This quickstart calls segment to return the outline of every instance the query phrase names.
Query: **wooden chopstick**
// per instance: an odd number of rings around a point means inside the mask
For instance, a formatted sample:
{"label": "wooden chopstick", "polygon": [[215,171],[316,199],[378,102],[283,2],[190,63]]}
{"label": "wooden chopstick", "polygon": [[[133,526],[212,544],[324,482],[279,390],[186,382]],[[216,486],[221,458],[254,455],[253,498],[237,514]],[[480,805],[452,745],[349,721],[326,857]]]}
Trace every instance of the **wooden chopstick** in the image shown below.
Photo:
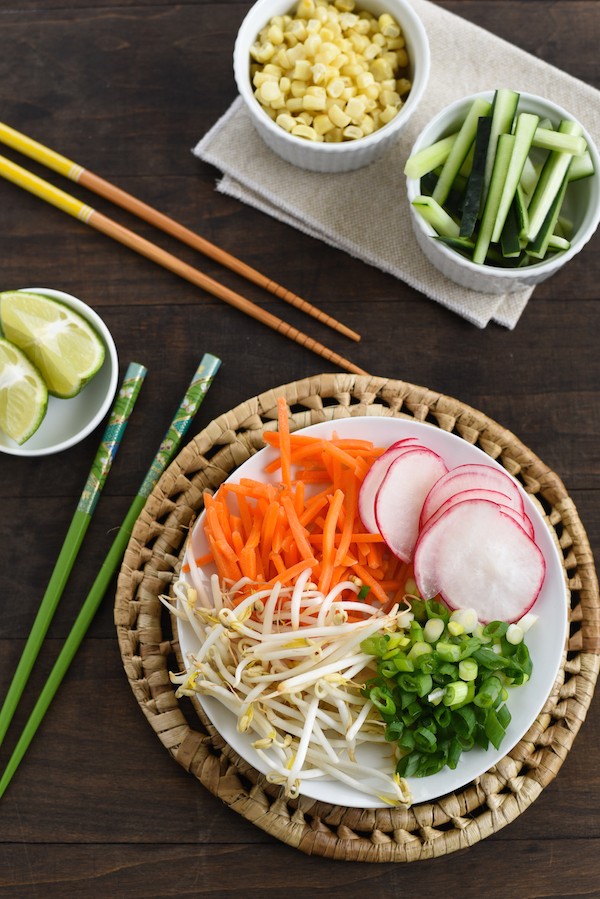
{"label": "wooden chopstick", "polygon": [[243,312],[267,326],[345,370],[359,374],[368,374],[364,370],[297,329],[159,247],[124,227],[106,216],[4,157],[0,155],[0,175],[6,179],[113,239]]}
{"label": "wooden chopstick", "polygon": [[171,218],[76,163],[5,124],[0,121],[0,141],[119,206],[240,275],[354,341],[360,341],[360,335],[342,323],[284,287]]}

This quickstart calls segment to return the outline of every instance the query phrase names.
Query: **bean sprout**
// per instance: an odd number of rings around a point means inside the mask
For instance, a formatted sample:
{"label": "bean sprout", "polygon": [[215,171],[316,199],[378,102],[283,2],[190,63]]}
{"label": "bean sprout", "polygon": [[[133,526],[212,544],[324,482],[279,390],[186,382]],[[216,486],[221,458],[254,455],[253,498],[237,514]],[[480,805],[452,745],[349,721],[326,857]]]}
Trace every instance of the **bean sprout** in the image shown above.
{"label": "bean sprout", "polygon": [[282,785],[288,798],[299,796],[303,782],[319,778],[334,779],[392,806],[410,806],[411,798],[407,783],[394,772],[391,745],[389,770],[376,770],[355,760],[360,747],[385,744],[384,725],[361,688],[374,673],[373,657],[360,649],[362,641],[375,633],[396,631],[406,619],[398,605],[387,612],[356,599],[356,585],[350,582],[338,585],[325,596],[315,588],[308,570],[299,576],[294,587],[275,586],[263,589],[259,586],[235,606],[232,597],[241,588],[239,583],[230,587],[211,577],[210,597],[180,580],[174,585],[175,606],[163,596],[162,600],[180,619],[189,621],[200,647],[186,661],[187,671],[170,675],[179,696],[199,694],[213,697],[235,716],[238,732],[251,734],[253,749],[268,767],[267,781]]}

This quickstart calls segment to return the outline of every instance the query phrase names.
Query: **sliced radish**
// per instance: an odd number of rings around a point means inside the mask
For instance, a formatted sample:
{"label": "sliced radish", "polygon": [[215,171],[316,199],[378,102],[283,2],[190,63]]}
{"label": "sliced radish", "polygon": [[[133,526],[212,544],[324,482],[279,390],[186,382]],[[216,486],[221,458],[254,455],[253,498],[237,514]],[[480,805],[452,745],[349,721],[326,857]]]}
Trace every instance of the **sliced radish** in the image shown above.
{"label": "sliced radish", "polygon": [[448,473],[435,484],[424,503],[420,521],[422,526],[432,515],[448,498],[462,490],[480,488],[495,490],[505,494],[508,499],[507,503],[520,512],[524,513],[524,507],[522,495],[518,486],[507,473],[488,465],[481,463],[468,463],[451,469]]}
{"label": "sliced radish", "polygon": [[359,492],[358,503],[359,516],[366,529],[371,533],[377,533],[377,527],[374,509],[376,494],[392,462],[407,448],[419,442],[413,437],[408,437],[394,443],[372,464],[364,479]]}
{"label": "sliced radish", "polygon": [[434,483],[448,471],[443,459],[430,449],[420,446],[405,451],[394,460],[387,470],[375,497],[375,516],[376,526],[390,550],[404,562],[410,561],[418,534],[419,520],[423,502]]}
{"label": "sliced radish", "polygon": [[451,608],[474,608],[481,622],[486,623],[492,620],[516,621],[532,607],[540,591],[545,576],[545,560],[539,548],[519,523],[498,505],[483,499],[472,499],[454,504],[441,516],[422,531],[416,544],[413,563],[415,580],[420,593],[426,599],[439,594]]}

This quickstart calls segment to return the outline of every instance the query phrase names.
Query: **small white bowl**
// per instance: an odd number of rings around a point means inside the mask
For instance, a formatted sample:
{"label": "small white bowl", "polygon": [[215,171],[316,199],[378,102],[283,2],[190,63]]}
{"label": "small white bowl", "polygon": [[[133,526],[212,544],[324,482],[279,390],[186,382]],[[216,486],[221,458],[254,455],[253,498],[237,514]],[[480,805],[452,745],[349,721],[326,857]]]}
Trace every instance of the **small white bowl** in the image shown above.
{"label": "small white bowl", "polygon": [[[417,242],[430,262],[449,279],[462,286],[482,293],[501,294],[514,292],[535,286],[553,275],[580,251],[594,234],[600,221],[600,156],[588,132],[582,128],[594,166],[594,174],[569,185],[565,197],[563,209],[567,217],[573,221],[573,233],[569,250],[551,255],[547,260],[514,269],[475,264],[433,237],[436,232],[419,214],[412,205],[412,201],[421,193],[420,180],[407,178],[407,193],[411,211],[411,221]],[[412,155],[458,129],[476,96],[492,101],[494,91],[475,94],[457,101],[445,108],[429,122],[419,135],[411,151]],[[520,92],[518,111],[533,113],[549,119],[555,127],[565,118],[576,120],[574,116],[556,104],[536,95]]]}
{"label": "small white bowl", "polygon": [[254,96],[250,75],[250,48],[265,25],[275,16],[289,13],[297,3],[292,0],[259,0],[251,8],[242,22],[235,44],[233,61],[236,84],[255,128],[266,144],[276,153],[288,162],[304,169],[325,173],[341,173],[364,167],[382,156],[403,130],[416,108],[426,88],[430,70],[430,55],[428,39],[422,22],[406,0],[358,0],[357,8],[379,15],[387,11],[397,20],[402,29],[410,62],[411,90],[403,107],[391,122],[366,137],[340,143],[313,142],[290,134],[270,119]]}
{"label": "small white bowl", "polygon": [[32,292],[53,298],[72,308],[91,324],[104,342],[106,352],[103,364],[98,372],[75,397],[63,400],[49,395],[46,415],[36,432],[21,447],[0,430],[0,452],[12,455],[31,457],[57,453],[67,449],[84,439],[97,427],[109,411],[115,396],[118,384],[118,359],[116,347],[111,334],[104,322],[95,311],[79,299],[61,291],[36,287],[22,289],[26,292]]}

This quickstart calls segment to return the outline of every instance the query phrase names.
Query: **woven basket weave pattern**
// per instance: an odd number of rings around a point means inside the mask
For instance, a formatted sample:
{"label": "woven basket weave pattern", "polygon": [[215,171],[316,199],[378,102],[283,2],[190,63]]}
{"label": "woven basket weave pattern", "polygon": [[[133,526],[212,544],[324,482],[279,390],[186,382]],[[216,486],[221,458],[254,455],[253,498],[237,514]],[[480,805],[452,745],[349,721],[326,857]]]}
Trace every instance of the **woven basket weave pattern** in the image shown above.
{"label": "woven basket weave pattern", "polygon": [[[520,815],[556,776],[588,711],[597,679],[600,653],[600,604],[597,579],[589,543],[573,503],[559,478],[508,431],[478,411],[453,399],[405,382],[352,375],[321,375],[282,386],[251,399],[215,420],[185,447],[160,480],[139,519],[126,552],[117,587],[115,621],[124,667],[137,701],[162,743],[182,766],[232,809],[280,840],[304,852],[342,860],[385,862],[406,862],[440,856],[467,847],[497,831]],[[545,707],[523,739],[491,769],[458,792],[408,809],[350,809],[306,799],[289,800],[229,747],[206,718],[199,704],[177,701],[168,673],[182,666],[175,630],[158,597],[168,592],[179,569],[189,529],[202,508],[203,490],[216,488],[231,472],[264,446],[263,432],[277,428],[277,398],[284,395],[292,413],[291,429],[351,416],[387,416],[414,419],[456,434],[501,463],[539,503],[559,546],[571,599],[569,638],[559,675]]]}

